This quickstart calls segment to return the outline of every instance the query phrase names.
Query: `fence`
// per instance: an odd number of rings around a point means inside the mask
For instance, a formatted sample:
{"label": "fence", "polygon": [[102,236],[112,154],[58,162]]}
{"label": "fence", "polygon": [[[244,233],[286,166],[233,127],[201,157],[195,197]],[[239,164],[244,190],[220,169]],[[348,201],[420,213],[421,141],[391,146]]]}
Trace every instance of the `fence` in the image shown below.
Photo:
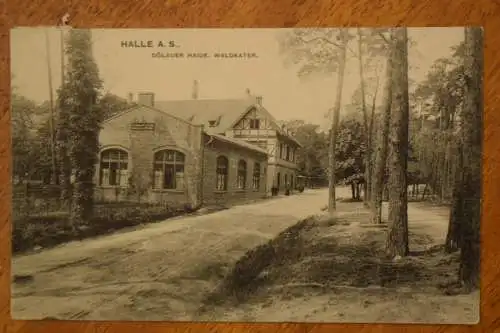
{"label": "fence", "polygon": [[[69,215],[70,209],[70,201],[61,199],[61,194],[62,188],[58,185],[26,184],[22,185],[17,185],[13,187],[12,205],[14,219],[25,217],[39,216],[40,217],[52,217],[65,216]],[[160,213],[179,205],[168,202],[149,203],[145,202],[139,202],[133,199],[128,198],[121,200],[94,202],[94,216],[109,216],[117,212],[126,212],[132,210],[138,210],[145,209]]]}

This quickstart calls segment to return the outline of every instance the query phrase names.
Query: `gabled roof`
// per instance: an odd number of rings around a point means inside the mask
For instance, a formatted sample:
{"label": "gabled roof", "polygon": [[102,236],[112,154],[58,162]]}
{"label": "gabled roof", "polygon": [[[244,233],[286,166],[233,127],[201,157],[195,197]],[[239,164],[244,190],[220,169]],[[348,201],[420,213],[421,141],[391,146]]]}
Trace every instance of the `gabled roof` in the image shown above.
{"label": "gabled roof", "polygon": [[249,98],[244,99],[210,99],[188,100],[155,101],[155,108],[178,117],[186,120],[195,124],[203,124],[206,132],[210,134],[223,134],[232,127],[254,107],[264,111],[271,121],[275,122],[278,133],[289,138],[301,147],[299,142],[289,134],[281,128],[280,123],[263,107],[257,104],[255,99]]}
{"label": "gabled roof", "polygon": [[[161,110],[156,107],[152,107],[144,105],[134,105],[104,120],[104,124],[127,113],[139,108],[143,108],[155,111],[155,112],[175,118],[189,125],[196,126],[202,126],[202,124],[198,124],[194,123],[172,113]],[[206,135],[212,136],[216,139],[250,150],[267,155],[268,155],[267,151],[257,146],[235,138],[230,138],[223,135],[218,134],[214,133],[208,133],[204,128],[203,133]]]}
{"label": "gabled roof", "polygon": [[[205,126],[205,130],[211,134],[222,134],[232,126],[234,122],[238,120],[241,116],[255,105],[254,100],[248,99],[202,99],[198,100],[182,100],[160,101],[155,101],[155,108],[165,112],[184,119],[195,124],[201,124]],[[214,122],[213,126],[210,126],[210,122]]]}

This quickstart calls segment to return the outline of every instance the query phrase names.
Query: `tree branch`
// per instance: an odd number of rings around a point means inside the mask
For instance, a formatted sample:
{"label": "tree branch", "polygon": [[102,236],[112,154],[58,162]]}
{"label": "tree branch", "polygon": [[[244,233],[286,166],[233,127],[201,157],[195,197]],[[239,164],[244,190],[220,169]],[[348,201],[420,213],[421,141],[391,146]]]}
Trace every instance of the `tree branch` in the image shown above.
{"label": "tree branch", "polygon": [[390,41],[384,36],[382,32],[377,32],[378,35],[388,44],[390,44]]}
{"label": "tree branch", "polygon": [[[303,37],[297,36],[298,39],[304,43],[307,44],[319,41],[321,41],[339,48],[343,48],[341,47],[343,46],[330,40],[324,37],[316,37],[309,40],[304,39]],[[356,53],[349,47],[347,43],[346,43],[345,47],[352,55],[357,56],[357,53]]]}

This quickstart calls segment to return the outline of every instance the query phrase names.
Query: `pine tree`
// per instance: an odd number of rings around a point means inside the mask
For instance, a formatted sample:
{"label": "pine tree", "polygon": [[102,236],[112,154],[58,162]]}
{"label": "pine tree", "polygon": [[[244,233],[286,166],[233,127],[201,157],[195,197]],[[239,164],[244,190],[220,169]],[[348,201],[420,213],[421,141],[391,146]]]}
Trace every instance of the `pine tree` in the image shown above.
{"label": "pine tree", "polygon": [[409,119],[408,69],[408,40],[406,28],[397,28],[394,30],[393,71],[392,75],[393,85],[393,106],[391,114],[391,125],[389,137],[389,191],[389,231],[387,241],[387,252],[389,256],[394,257],[398,256],[402,257],[407,255],[409,251],[408,244],[407,188],[407,171]]}
{"label": "pine tree", "polygon": [[[461,261],[459,278],[466,289],[473,289],[479,287],[480,271],[480,221],[481,199],[481,163],[482,141],[483,84],[482,80],[483,74],[483,56],[482,52],[483,42],[483,32],[481,28],[470,27],[465,29],[465,60],[464,65],[466,81],[465,104],[462,116],[462,149],[463,167],[461,175],[462,184],[461,191],[460,215],[455,214],[460,220],[460,235]],[[458,208],[454,206],[452,210]]]}

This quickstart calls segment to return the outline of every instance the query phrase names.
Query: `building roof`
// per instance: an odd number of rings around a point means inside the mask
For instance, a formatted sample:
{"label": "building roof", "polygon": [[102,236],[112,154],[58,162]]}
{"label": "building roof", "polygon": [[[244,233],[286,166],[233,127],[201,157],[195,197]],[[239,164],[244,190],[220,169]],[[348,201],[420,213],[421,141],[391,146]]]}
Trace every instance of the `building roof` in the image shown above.
{"label": "building roof", "polygon": [[[211,134],[222,134],[227,130],[247,111],[256,104],[254,100],[248,99],[201,99],[199,100],[182,100],[160,101],[155,101],[155,108],[165,112],[184,119],[192,123],[204,125],[207,132]],[[208,126],[211,121],[215,121],[215,126]]]}
{"label": "building roof", "polygon": [[[234,125],[247,112],[254,107],[260,108],[266,112],[272,121],[276,123],[278,133],[289,138],[301,147],[300,143],[283,129],[280,122],[275,119],[266,109],[256,103],[256,99],[251,98],[233,99],[209,99],[185,100],[155,101],[155,108],[165,112],[184,119],[195,124],[201,124],[205,126],[205,131],[210,134],[223,134]],[[212,126],[210,122],[214,123]]]}
{"label": "building roof", "polygon": [[[204,129],[204,133],[215,138],[216,139],[254,151],[268,155],[267,151],[255,145],[248,143],[245,141],[234,138],[230,138],[220,134],[214,133],[209,133]],[[126,109],[121,112],[114,115],[103,122],[105,123],[111,120],[119,117],[124,114],[140,107],[150,109],[159,112],[178,119],[188,124],[195,126],[200,126],[203,124],[196,124],[192,122],[187,120],[180,116],[175,114],[171,114],[171,113],[164,110],[161,110],[156,107],[152,107],[144,105],[135,105]]]}
{"label": "building roof", "polygon": [[207,134],[212,137],[213,137],[218,140],[232,144],[237,145],[244,148],[258,152],[263,154],[268,155],[267,151],[255,145],[251,144],[248,143],[242,140],[237,139],[218,134]]}

